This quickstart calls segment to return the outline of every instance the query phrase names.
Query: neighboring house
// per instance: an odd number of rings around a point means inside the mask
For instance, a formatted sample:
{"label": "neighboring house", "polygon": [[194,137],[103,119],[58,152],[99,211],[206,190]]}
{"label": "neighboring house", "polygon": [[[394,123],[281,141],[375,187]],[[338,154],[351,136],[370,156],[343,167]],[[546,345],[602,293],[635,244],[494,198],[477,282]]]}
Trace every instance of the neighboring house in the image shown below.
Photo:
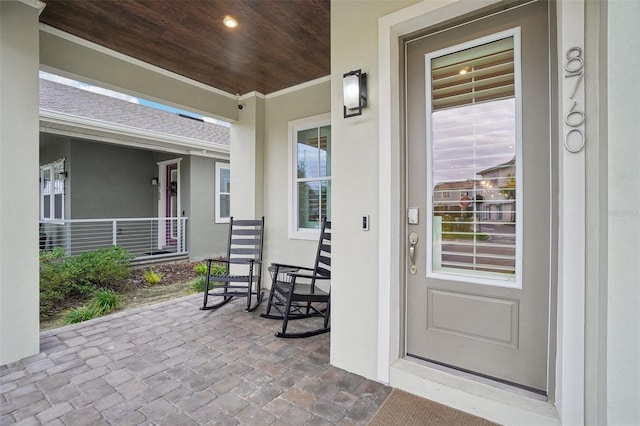
{"label": "neighboring house", "polygon": [[127,249],[140,259],[181,255],[196,259],[224,253],[229,212],[229,127],[111,97],[40,78],[40,249],[51,249],[59,245],[72,254],[116,244]]}

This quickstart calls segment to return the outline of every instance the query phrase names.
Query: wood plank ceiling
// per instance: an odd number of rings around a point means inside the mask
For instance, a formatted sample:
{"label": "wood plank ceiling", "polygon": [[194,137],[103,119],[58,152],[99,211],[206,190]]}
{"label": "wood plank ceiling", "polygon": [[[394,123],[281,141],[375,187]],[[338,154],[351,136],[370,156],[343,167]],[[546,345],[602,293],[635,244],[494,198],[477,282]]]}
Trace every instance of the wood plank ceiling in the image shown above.
{"label": "wood plank ceiling", "polygon": [[[330,74],[330,0],[44,0],[47,5],[40,17],[41,22],[89,41],[227,92],[240,95],[254,91],[267,94]],[[234,17],[240,23],[236,29],[225,28],[222,21],[226,15]]]}

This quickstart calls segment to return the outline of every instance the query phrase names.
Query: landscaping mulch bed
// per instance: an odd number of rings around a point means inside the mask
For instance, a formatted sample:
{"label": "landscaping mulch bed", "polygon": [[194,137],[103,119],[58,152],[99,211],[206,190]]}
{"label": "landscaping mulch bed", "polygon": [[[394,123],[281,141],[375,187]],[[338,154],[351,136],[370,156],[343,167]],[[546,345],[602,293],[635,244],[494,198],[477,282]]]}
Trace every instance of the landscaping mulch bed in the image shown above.
{"label": "landscaping mulch bed", "polygon": [[[197,279],[198,275],[194,269],[195,265],[200,262],[179,261],[171,263],[150,265],[136,268],[132,270],[130,277],[120,284],[116,286],[123,303],[122,310],[138,307],[188,295],[194,293],[190,284]],[[62,317],[66,309],[72,306],[80,307],[87,301],[79,300],[69,300],[69,305],[48,317],[40,319],[40,330],[47,330],[63,326]],[[144,273],[150,269],[162,276],[161,281],[154,285],[149,285],[144,278]]]}

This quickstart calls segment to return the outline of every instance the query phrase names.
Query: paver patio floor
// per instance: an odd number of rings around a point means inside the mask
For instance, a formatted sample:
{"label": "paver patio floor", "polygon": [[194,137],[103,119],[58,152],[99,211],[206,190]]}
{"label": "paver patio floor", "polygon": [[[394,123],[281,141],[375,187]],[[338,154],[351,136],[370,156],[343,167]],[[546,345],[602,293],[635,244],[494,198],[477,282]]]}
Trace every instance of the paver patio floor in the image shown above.
{"label": "paver patio floor", "polygon": [[273,334],[281,323],[258,317],[264,306],[251,313],[244,312],[244,300],[232,302],[216,311],[200,311],[201,296],[195,295],[111,315],[86,322],[41,333],[41,353],[14,363],[0,367],[0,425],[16,424],[83,425],[193,425],[202,424],[225,425],[343,425],[366,424],[389,393],[391,388],[329,365],[329,334],[303,339],[278,339]]}

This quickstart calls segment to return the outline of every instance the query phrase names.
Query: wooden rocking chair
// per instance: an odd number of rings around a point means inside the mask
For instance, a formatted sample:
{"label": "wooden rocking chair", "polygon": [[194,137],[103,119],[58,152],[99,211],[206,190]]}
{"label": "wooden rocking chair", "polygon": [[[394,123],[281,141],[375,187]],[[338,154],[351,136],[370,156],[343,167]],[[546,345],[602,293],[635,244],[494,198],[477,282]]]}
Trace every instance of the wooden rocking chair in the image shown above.
{"label": "wooden rocking chair", "polygon": [[[331,223],[323,220],[314,268],[274,263],[268,268],[272,276],[272,285],[266,312],[260,316],[265,318],[282,320],[282,331],[275,333],[276,337],[289,338],[303,338],[325,333],[330,331],[330,289],[324,290],[315,285],[317,280],[330,280],[331,227]],[[287,331],[289,320],[305,319],[303,318],[320,317],[324,318],[323,327],[307,331],[292,333]],[[277,313],[272,313],[273,309]]]}
{"label": "wooden rocking chair", "polygon": [[[226,260],[206,259],[207,269],[205,280],[204,302],[200,310],[207,310],[219,308],[236,297],[246,297],[246,311],[253,311],[263,300],[264,293],[261,286],[262,255],[264,227],[264,217],[259,220],[235,220],[231,216],[229,224],[229,233]],[[212,272],[212,264],[221,263],[225,264],[225,272],[220,274]],[[209,297],[223,297],[222,301],[213,305],[208,305]],[[252,300],[255,295],[255,303],[252,304]]]}

